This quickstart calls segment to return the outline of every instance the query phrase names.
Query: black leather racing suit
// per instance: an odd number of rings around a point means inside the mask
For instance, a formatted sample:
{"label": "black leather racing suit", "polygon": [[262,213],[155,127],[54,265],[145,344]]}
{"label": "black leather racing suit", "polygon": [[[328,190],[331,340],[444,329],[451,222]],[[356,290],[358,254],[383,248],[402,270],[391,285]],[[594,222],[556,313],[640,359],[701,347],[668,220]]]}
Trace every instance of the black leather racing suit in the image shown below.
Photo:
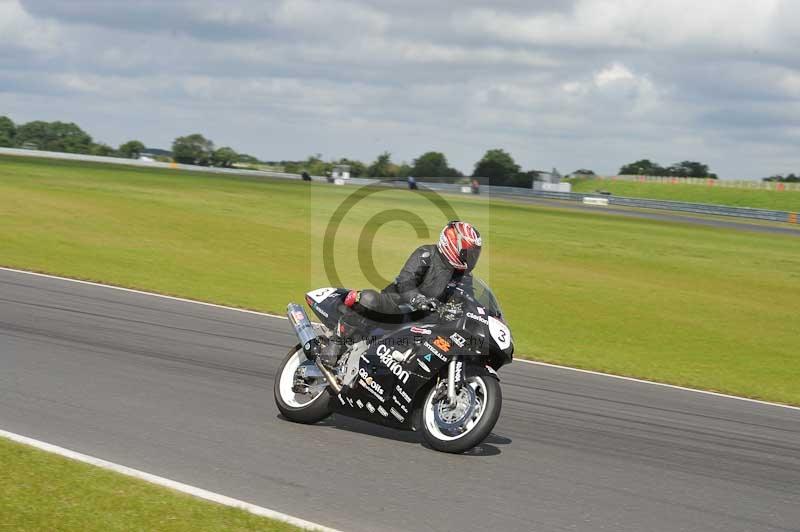
{"label": "black leather racing suit", "polygon": [[372,290],[365,290],[361,292],[359,304],[367,312],[361,312],[378,321],[382,319],[388,319],[401,313],[399,305],[410,303],[414,297],[420,294],[430,298],[436,298],[443,302],[450,281],[463,276],[463,272],[455,270],[441,254],[435,244],[419,246],[410,256],[395,280],[380,292]]}
{"label": "black leather racing suit", "polygon": [[325,355],[331,365],[337,360],[345,345],[367,338],[367,333],[376,327],[401,322],[404,314],[399,305],[408,304],[417,296],[421,294],[429,298],[434,298],[446,303],[451,287],[471,281],[471,274],[456,270],[441,254],[436,245],[423,245],[416,249],[410,256],[395,280],[380,292],[373,290],[361,290],[358,302],[351,308],[340,304],[341,317],[336,335],[336,341],[332,343],[331,352]]}

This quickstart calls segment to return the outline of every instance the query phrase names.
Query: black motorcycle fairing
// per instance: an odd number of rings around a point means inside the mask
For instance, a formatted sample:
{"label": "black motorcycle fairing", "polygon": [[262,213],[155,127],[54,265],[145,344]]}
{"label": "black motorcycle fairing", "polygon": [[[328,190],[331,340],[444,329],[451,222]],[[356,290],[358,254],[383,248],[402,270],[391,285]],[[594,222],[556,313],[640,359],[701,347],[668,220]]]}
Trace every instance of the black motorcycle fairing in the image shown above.
{"label": "black motorcycle fairing", "polygon": [[323,324],[330,329],[334,328],[338,322],[341,315],[339,306],[343,301],[349,290],[342,288],[325,287],[306,293],[305,298],[308,305]]}
{"label": "black motorcycle fairing", "polygon": [[[370,344],[360,357],[357,377],[332,402],[335,411],[347,416],[356,417],[400,429],[412,429],[412,413],[423,399],[430,386],[446,375],[446,366],[454,356],[464,363],[458,367],[456,382],[465,375],[467,366],[485,367],[491,372],[512,361],[513,345],[511,335],[492,293],[482,281],[475,279],[449,287],[449,298],[437,314],[428,315],[420,322],[389,324],[376,323],[370,335]],[[342,288],[322,288],[306,294],[306,301],[322,322],[330,329],[334,329],[341,315],[344,298],[349,291]]]}

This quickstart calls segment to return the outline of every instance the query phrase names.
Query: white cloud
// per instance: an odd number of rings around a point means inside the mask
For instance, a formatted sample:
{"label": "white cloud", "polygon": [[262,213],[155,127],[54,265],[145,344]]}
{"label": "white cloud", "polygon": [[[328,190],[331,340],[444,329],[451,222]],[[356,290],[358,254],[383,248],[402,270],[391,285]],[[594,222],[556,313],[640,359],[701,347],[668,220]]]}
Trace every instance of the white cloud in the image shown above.
{"label": "white cloud", "polygon": [[650,157],[668,163],[689,158],[704,160],[723,175],[750,176],[800,170],[796,145],[800,110],[799,3],[793,0],[672,0],[523,0],[440,2],[385,0],[280,1],[232,0],[221,9],[218,2],[70,0],[0,0],[0,110],[16,120],[65,118],[80,123],[101,140],[116,142],[139,136],[152,145],[168,145],[176,135],[200,130],[218,142],[258,155],[291,158],[318,152],[370,159],[385,148],[406,161],[429,149],[442,149],[459,168],[468,171],[486,148],[507,147],[524,167],[590,167],[599,172],[613,172],[631,159]]}
{"label": "white cloud", "polygon": [[28,14],[17,0],[0,0],[0,58],[9,53],[12,49],[19,48],[29,51],[45,53],[52,53],[58,50],[59,46],[63,43],[60,33],[56,24],[49,21],[43,21],[35,18]]}

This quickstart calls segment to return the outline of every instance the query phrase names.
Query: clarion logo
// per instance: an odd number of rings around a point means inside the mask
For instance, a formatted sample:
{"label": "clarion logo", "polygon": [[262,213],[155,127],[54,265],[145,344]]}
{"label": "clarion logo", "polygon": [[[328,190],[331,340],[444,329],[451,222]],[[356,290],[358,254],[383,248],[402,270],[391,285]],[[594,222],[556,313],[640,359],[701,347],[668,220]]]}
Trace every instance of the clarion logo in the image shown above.
{"label": "clarion logo", "polygon": [[467,317],[471,318],[484,324],[487,325],[489,324],[488,319],[485,318],[481,316],[474,314],[470,312],[467,312]]}
{"label": "clarion logo", "polygon": [[390,371],[393,374],[404,383],[407,383],[409,378],[409,373],[401,367],[403,366],[392,358],[392,354],[386,345],[380,345],[376,351],[379,356],[380,360]]}

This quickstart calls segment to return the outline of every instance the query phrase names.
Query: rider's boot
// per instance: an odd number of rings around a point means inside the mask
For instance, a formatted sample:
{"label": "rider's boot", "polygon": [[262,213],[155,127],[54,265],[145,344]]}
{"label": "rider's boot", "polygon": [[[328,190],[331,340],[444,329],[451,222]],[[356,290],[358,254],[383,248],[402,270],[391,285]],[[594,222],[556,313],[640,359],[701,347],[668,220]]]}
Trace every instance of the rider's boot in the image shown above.
{"label": "rider's boot", "polygon": [[335,330],[328,344],[324,346],[319,356],[321,362],[329,368],[335,367],[339,359],[344,353],[347,347],[357,341],[360,332],[363,337],[363,332],[366,328],[366,319],[355,311],[350,308],[342,306],[342,313]]}

